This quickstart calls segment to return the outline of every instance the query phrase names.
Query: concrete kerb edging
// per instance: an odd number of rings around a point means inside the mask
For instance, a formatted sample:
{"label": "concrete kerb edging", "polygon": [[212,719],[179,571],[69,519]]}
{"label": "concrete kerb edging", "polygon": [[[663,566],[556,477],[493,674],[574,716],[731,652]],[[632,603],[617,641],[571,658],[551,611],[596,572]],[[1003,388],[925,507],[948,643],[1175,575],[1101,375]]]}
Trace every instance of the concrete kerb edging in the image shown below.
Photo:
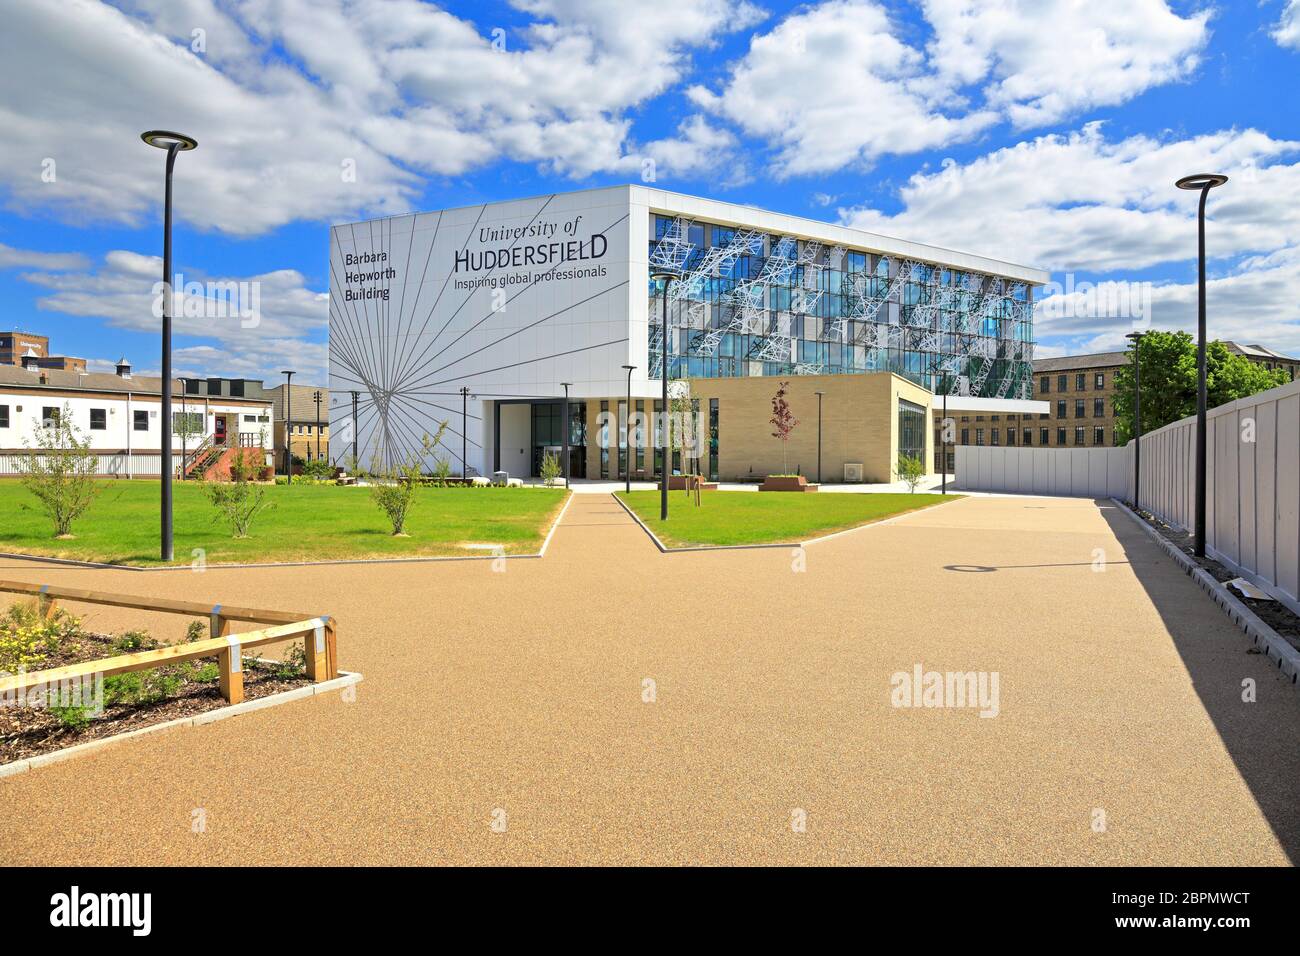
{"label": "concrete kerb edging", "polygon": [[1126,514],[1207,593],[1267,657],[1275,662],[1283,674],[1300,690],[1300,653],[1210,574],[1194,562],[1174,544],[1162,535],[1122,501],[1112,498],[1110,500]]}
{"label": "concrete kerb edging", "polygon": [[0,778],[11,776],[41,767],[90,754],[108,746],[147,735],[164,732],[183,727],[197,727],[251,712],[343,689],[361,682],[363,674],[343,671],[337,678],[202,713],[191,717],[184,717],[90,741],[60,750],[0,765]]}
{"label": "concrete kerb edging", "polygon": [[[572,501],[573,493],[570,489],[564,504],[550,528],[539,551],[531,554],[479,555],[454,555],[415,557],[338,559],[331,560],[217,564],[204,565],[204,571],[344,565],[478,561],[492,561],[502,559],[537,559],[543,557],[557,527]],[[151,567],[86,561],[20,553],[0,552],[0,558],[45,563],[76,568],[141,572],[193,571],[192,564]]]}
{"label": "concrete kerb edging", "polygon": [[897,522],[929,510],[938,505],[929,505],[887,518],[844,529],[804,541],[737,545],[705,545],[677,548],[668,548],[630,507],[618,497],[615,492],[610,495],[650,538],[661,553],[683,553],[709,551],[804,548],[810,545],[824,542],[845,535]]}

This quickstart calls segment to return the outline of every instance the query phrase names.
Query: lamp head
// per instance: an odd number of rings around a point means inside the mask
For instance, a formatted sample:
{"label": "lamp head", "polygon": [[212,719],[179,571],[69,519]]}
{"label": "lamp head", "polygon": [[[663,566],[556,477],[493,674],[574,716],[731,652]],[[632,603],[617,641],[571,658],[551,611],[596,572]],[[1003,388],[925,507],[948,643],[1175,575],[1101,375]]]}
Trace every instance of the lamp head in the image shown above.
{"label": "lamp head", "polygon": [[1148,333],[1137,331],[1126,333],[1125,338],[1134,342],[1136,344]]}
{"label": "lamp head", "polygon": [[664,270],[660,269],[650,274],[650,279],[657,282],[662,282],[666,288],[668,283],[673,280],[680,278],[680,274],[676,271]]}
{"label": "lamp head", "polygon": [[1223,185],[1228,181],[1228,176],[1220,174],[1197,174],[1181,178],[1175,184],[1177,188],[1194,191],[1206,190]]}
{"label": "lamp head", "polygon": [[163,130],[150,130],[141,134],[141,139],[149,145],[162,149],[169,149],[174,146],[179,151],[189,151],[195,149],[198,145],[195,139],[186,135],[171,131]]}
{"label": "lamp head", "polygon": [[622,369],[629,372],[635,370],[636,366],[630,365],[622,365]]}

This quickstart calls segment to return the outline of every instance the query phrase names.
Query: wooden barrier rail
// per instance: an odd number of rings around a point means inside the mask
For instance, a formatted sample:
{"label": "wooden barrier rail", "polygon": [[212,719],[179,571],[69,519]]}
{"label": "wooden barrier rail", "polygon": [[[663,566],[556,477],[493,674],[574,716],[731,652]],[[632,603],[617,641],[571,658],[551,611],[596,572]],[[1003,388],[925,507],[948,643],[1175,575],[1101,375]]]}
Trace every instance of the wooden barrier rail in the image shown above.
{"label": "wooden barrier rail", "polygon": [[[208,639],[0,679],[0,694],[96,675],[108,676],[214,655],[218,657],[221,694],[229,703],[243,701],[242,649],[303,638],[307,676],[316,683],[338,677],[335,620],[327,616],[309,618],[285,612],[122,595],[80,589],[0,580],[0,593],[13,593],[35,597],[45,618],[53,614],[59,600],[208,618],[210,635]],[[269,624],[273,626],[240,634],[229,633],[231,621]]]}

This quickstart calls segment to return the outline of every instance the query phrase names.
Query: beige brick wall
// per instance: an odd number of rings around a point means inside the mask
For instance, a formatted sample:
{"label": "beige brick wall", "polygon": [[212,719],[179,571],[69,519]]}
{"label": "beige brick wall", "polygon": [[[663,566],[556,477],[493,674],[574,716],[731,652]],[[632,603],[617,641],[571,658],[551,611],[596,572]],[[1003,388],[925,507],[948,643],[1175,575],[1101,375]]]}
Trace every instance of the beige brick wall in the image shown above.
{"label": "beige brick wall", "polygon": [[[865,482],[893,482],[898,446],[897,414],[899,397],[929,409],[932,395],[925,389],[890,373],[824,376],[792,376],[789,380],[787,400],[799,424],[794,430],[783,455],[782,442],[773,436],[771,402],[782,378],[766,377],[691,380],[692,396],[700,399],[701,411],[707,416],[710,398],[719,399],[719,478],[727,482],[783,472],[798,472],[813,480],[817,472],[817,390],[822,390],[822,478],[829,483],[842,481],[845,462],[862,462]],[[927,468],[932,460],[931,436],[926,428]]]}

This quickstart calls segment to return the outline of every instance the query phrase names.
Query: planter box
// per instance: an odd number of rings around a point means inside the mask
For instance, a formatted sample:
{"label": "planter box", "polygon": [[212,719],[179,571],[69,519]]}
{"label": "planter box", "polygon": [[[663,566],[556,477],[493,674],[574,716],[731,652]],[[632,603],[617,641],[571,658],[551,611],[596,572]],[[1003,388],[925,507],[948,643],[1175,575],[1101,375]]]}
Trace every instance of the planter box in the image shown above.
{"label": "planter box", "polygon": [[758,491],[803,492],[817,492],[819,487],[816,483],[808,483],[805,477],[801,475],[793,476],[772,476],[768,475],[759,487]]}
{"label": "planter box", "polygon": [[[693,476],[675,475],[669,476],[669,490],[687,490],[688,486],[687,479]],[[719,483],[700,480],[700,487],[702,491],[711,491],[717,489]]]}

